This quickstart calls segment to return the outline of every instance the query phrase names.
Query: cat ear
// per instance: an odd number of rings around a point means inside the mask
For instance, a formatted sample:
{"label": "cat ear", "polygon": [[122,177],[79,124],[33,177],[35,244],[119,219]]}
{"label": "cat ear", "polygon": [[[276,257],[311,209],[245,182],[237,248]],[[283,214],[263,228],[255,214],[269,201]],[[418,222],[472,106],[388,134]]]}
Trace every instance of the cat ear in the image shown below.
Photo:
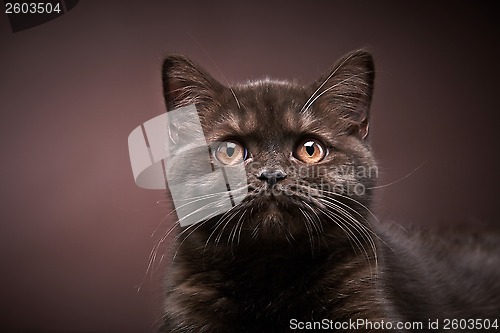
{"label": "cat ear", "polygon": [[306,104],[305,109],[316,103],[320,104],[322,109],[331,110],[335,111],[341,119],[345,120],[346,129],[349,134],[356,135],[362,139],[366,138],[368,134],[369,122],[369,112],[372,96],[375,76],[373,59],[370,53],[364,50],[357,50],[346,55],[340,59],[329,73],[318,80],[311,86],[312,96]]}
{"label": "cat ear", "polygon": [[221,92],[225,88],[200,67],[184,56],[176,55],[171,55],[164,60],[163,67],[163,89],[165,101],[168,109],[169,110],[192,104],[199,104],[197,105],[212,103],[218,98],[216,98]]}

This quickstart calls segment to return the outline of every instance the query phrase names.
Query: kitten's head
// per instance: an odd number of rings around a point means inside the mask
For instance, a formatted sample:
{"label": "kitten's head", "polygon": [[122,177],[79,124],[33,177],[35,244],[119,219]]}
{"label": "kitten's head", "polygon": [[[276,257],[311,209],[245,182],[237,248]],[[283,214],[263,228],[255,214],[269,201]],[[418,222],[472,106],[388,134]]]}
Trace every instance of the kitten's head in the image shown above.
{"label": "kitten's head", "polygon": [[[246,174],[243,198],[235,206],[192,227],[192,232],[208,242],[216,243],[223,239],[231,240],[231,243],[256,241],[295,244],[319,244],[325,235],[348,238],[364,232],[371,196],[370,188],[375,184],[376,168],[367,140],[369,123],[369,109],[373,90],[374,68],[371,55],[363,50],[353,52],[341,58],[331,70],[310,85],[303,86],[295,83],[264,80],[228,87],[218,82],[196,64],[181,56],[170,56],[164,61],[163,72],[164,94],[168,111],[195,103],[207,144],[211,162],[227,170],[244,167]],[[199,186],[213,187],[214,178],[208,175],[196,180]],[[219,196],[227,198],[227,192]],[[193,192],[193,202],[197,198]]]}

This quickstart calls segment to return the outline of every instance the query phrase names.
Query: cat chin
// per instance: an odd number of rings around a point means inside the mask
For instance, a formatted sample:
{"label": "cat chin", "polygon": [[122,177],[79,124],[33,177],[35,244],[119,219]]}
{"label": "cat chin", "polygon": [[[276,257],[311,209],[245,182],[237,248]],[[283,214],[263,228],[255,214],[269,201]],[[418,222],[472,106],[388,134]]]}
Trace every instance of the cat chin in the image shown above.
{"label": "cat chin", "polygon": [[282,240],[288,242],[292,239],[296,239],[300,238],[307,233],[304,221],[297,217],[301,216],[298,207],[289,203],[284,203],[271,200],[261,205],[258,210],[254,210],[254,214],[251,219],[254,222],[252,228],[258,228],[258,233],[256,234],[256,238],[277,241]]}
{"label": "cat chin", "polygon": [[255,219],[263,223],[279,224],[283,224],[285,219],[290,218],[291,213],[294,209],[293,205],[289,200],[279,197],[268,196],[264,196],[255,201]]}
{"label": "cat chin", "polygon": [[283,226],[285,222],[286,216],[287,215],[283,208],[278,206],[278,204],[274,202],[270,202],[260,206],[258,210],[257,209],[253,218],[260,226]]}

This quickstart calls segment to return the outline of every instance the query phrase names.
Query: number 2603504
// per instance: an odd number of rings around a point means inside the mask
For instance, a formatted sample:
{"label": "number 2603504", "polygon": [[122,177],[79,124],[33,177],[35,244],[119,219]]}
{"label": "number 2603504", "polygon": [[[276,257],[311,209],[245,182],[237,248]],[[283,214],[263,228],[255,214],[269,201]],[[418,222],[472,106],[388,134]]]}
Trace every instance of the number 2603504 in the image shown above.
{"label": "number 2603504", "polygon": [[444,319],[444,325],[443,329],[446,330],[489,330],[491,329],[496,330],[499,328],[498,319],[491,320],[489,319]]}
{"label": "number 2603504", "polygon": [[53,4],[49,2],[15,2],[17,3],[5,2],[5,14],[44,14],[59,13],[61,12],[60,3]]}

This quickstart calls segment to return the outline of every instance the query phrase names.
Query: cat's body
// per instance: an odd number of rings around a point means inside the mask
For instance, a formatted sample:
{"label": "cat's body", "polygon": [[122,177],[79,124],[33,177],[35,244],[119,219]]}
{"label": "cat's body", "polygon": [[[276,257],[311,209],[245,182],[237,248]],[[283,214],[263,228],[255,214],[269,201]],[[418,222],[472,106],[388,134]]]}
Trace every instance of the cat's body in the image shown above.
{"label": "cat's body", "polygon": [[[430,320],[440,319],[439,329],[444,329],[445,319],[500,319],[500,248],[497,241],[458,241],[425,233],[404,231],[377,221],[369,209],[376,180],[376,165],[366,139],[368,132],[368,113],[372,95],[374,74],[371,56],[363,51],[356,51],[341,59],[331,72],[308,87],[286,82],[261,81],[227,89],[185,58],[175,56],[167,58],[164,65],[165,97],[169,110],[195,103],[206,140],[213,148],[211,158],[228,168],[244,165],[247,175],[246,197],[233,208],[196,224],[179,229],[175,259],[168,269],[167,294],[161,332],[277,332],[322,330],[327,331],[411,331],[420,328],[407,329],[396,327],[397,323],[420,323],[426,331]],[[211,186],[211,177],[197,179],[199,183]]]}

